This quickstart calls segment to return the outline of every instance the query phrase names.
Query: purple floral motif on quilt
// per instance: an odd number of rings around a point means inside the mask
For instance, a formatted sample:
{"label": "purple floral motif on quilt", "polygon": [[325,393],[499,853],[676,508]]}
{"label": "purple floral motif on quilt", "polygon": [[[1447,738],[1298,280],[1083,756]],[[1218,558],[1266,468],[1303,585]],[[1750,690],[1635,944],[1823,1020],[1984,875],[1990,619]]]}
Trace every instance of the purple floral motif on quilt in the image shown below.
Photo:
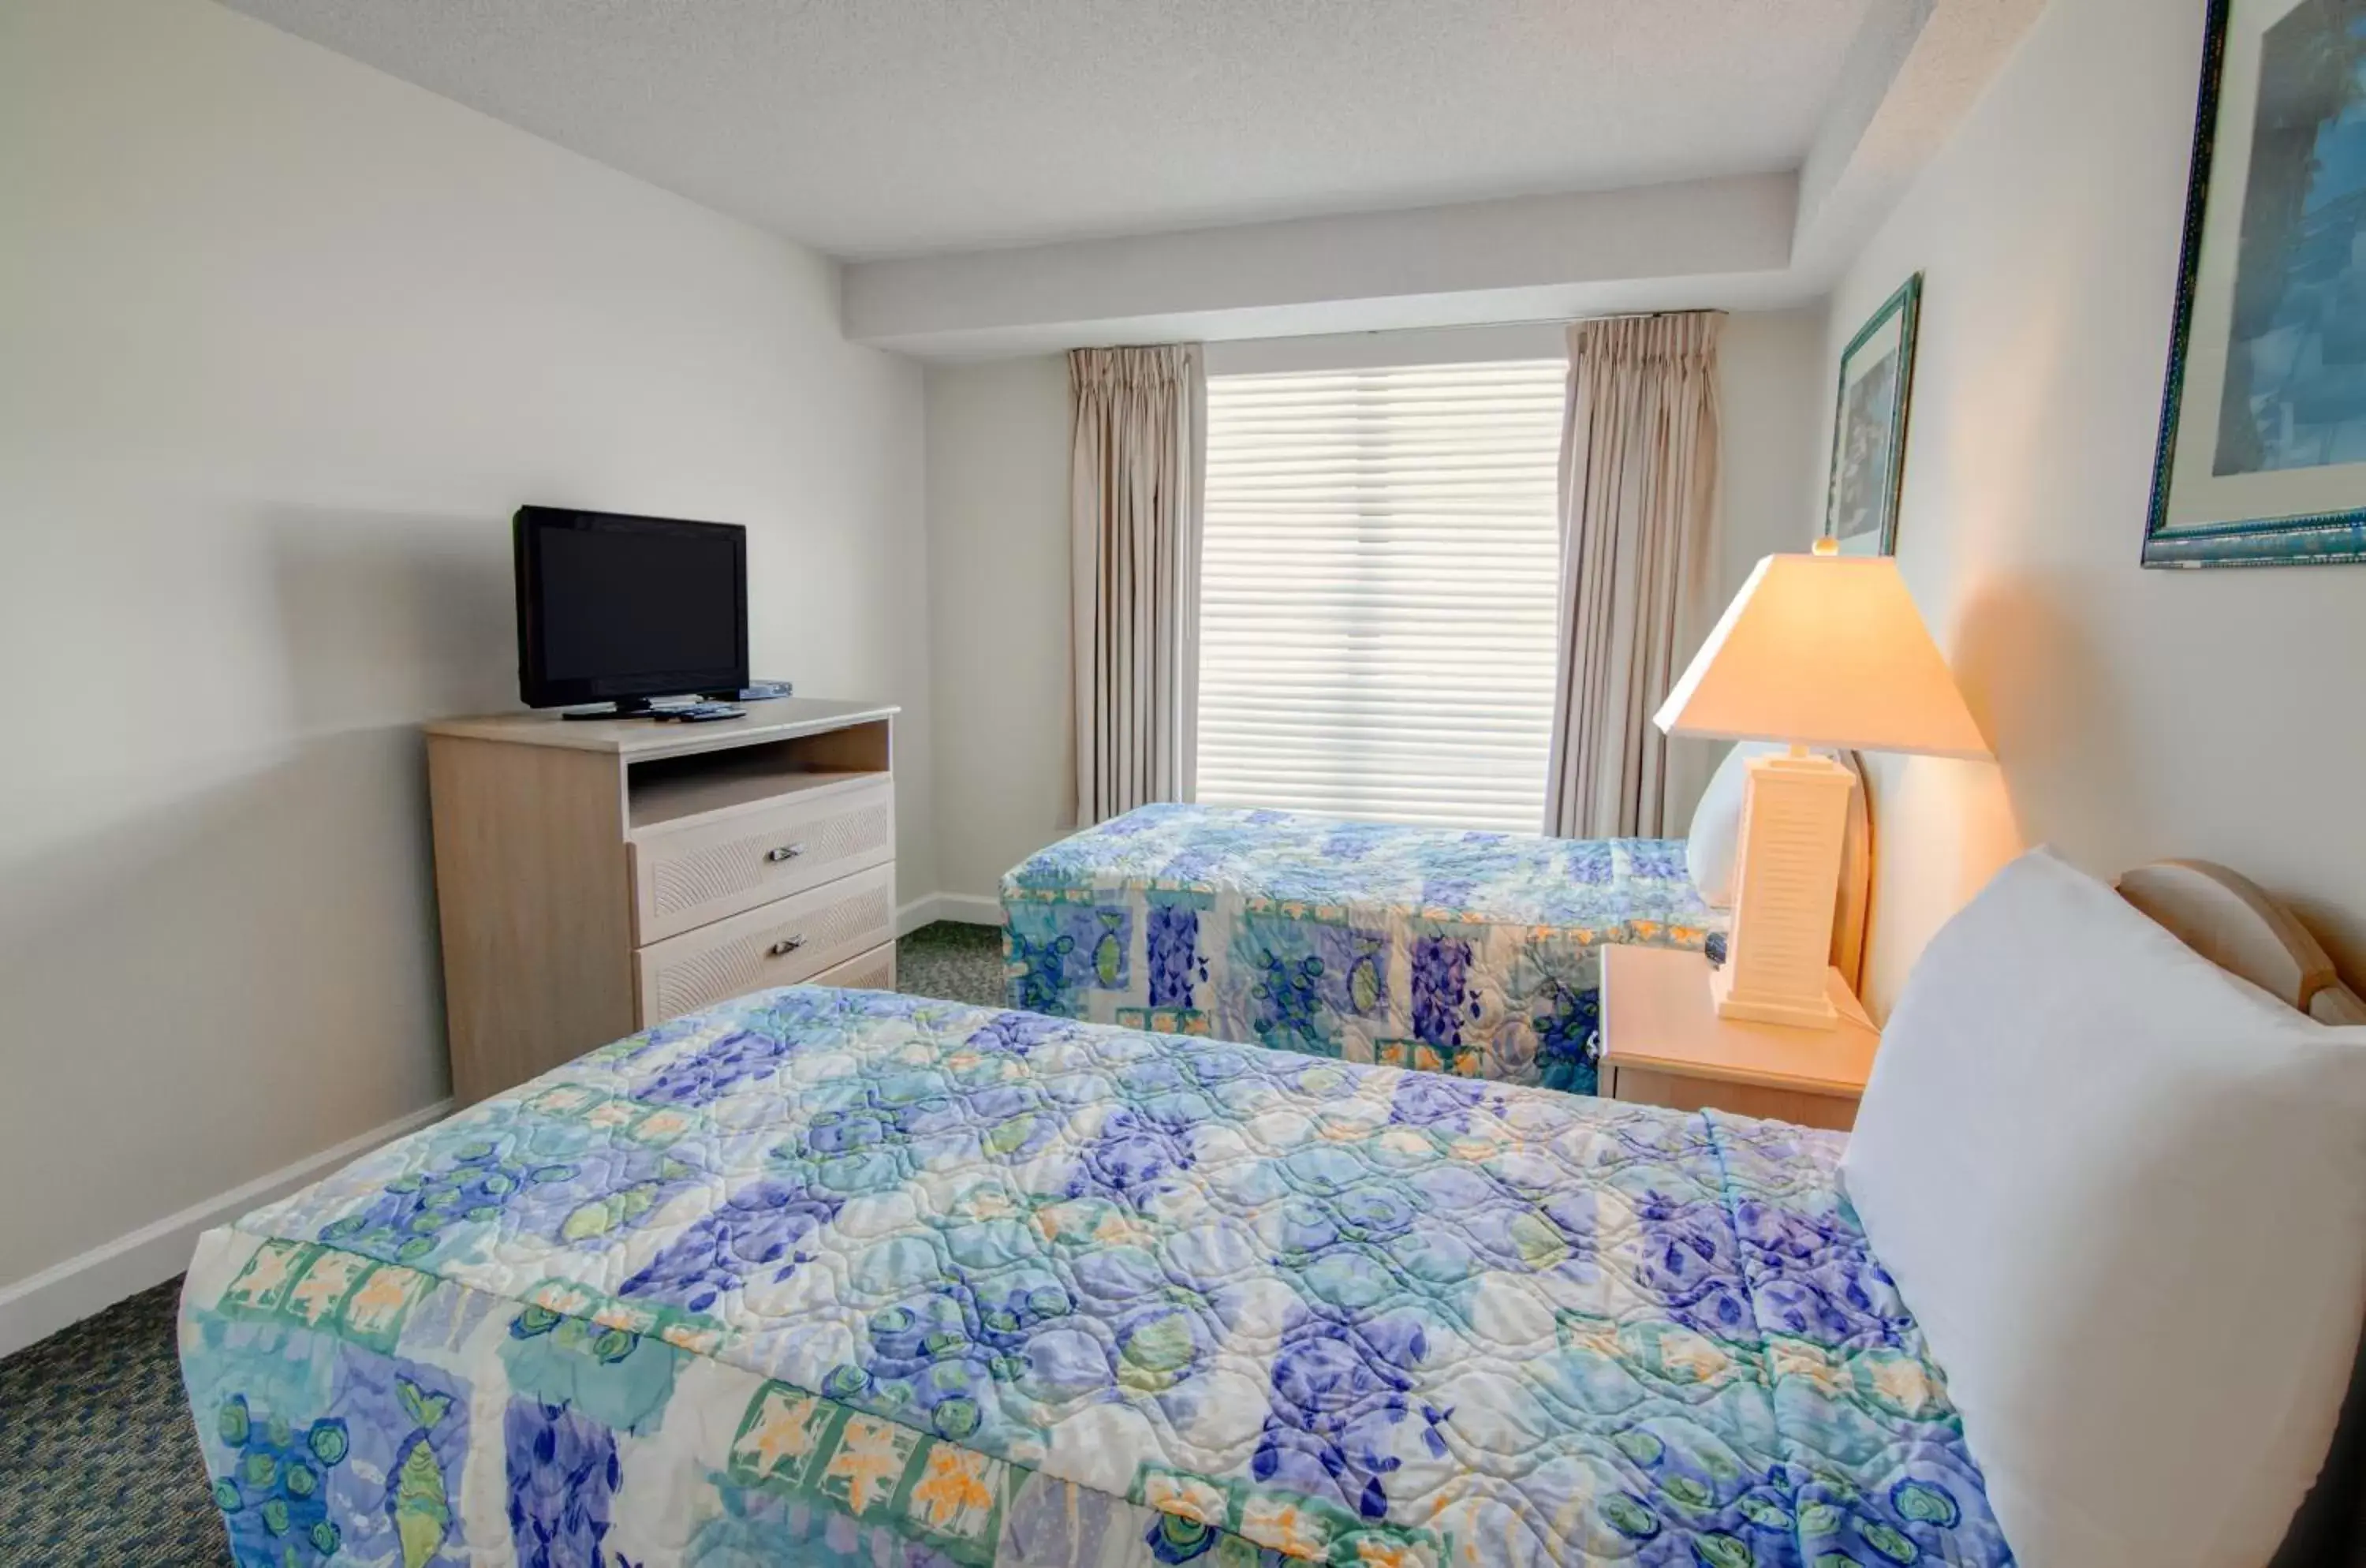
{"label": "purple floral motif on quilt", "polygon": [[1149,906],[1146,931],[1149,1005],[1155,1008],[1191,1008],[1195,980],[1202,977],[1197,947],[1198,910],[1187,905],[1155,902]]}
{"label": "purple floral motif on quilt", "polygon": [[[1294,1307],[1285,1324],[1269,1378],[1270,1410],[1250,1464],[1254,1478],[1330,1501],[1365,1519],[1384,1518],[1389,1511],[1387,1478],[1401,1466],[1392,1432],[1414,1415],[1405,1396],[1412,1384],[1405,1370],[1419,1364],[1427,1353],[1426,1337],[1418,1323],[1396,1316],[1362,1317],[1343,1310],[1336,1317]],[[1435,1429],[1446,1413],[1422,1406],[1427,1449],[1435,1454],[1443,1445]]]}
{"label": "purple floral motif on quilt", "polygon": [[986,1025],[968,1037],[964,1043],[973,1049],[1022,1055],[1042,1042],[1068,1031],[1069,1021],[1040,1013],[1008,1011],[997,1014]]}
{"label": "purple floral motif on quilt", "polygon": [[839,1200],[770,1178],[733,1193],[721,1206],[696,1220],[621,1287],[622,1295],[671,1301],[697,1313],[706,1313],[723,1294],[743,1289],[752,1276],[782,1280],[812,1258],[801,1248],[839,1213]]}
{"label": "purple floral motif on quilt", "polygon": [[1614,842],[1637,842],[1599,840],[1570,840],[1567,869],[1570,879],[1582,884],[1599,886],[1612,883],[1616,874]]}
{"label": "purple floral motif on quilt", "polygon": [[568,1407],[526,1395],[511,1400],[504,1421],[508,1515],[517,1562],[524,1568],[603,1568],[612,1562],[602,1547],[610,1527],[613,1497],[622,1482],[614,1430]]}
{"label": "purple floral motif on quilt", "polygon": [[651,1102],[693,1106],[709,1104],[726,1096],[745,1081],[773,1071],[792,1047],[787,1040],[771,1033],[741,1031],[705,1051],[680,1056],[634,1088],[634,1098]]}
{"label": "purple floral motif on quilt", "polygon": [[1471,946],[1468,941],[1426,935],[1414,941],[1412,957],[1412,1018],[1415,1038],[1446,1050],[1461,1044],[1461,1027],[1466,1016],[1478,1017],[1478,1006],[1468,996],[1466,979],[1471,958]]}

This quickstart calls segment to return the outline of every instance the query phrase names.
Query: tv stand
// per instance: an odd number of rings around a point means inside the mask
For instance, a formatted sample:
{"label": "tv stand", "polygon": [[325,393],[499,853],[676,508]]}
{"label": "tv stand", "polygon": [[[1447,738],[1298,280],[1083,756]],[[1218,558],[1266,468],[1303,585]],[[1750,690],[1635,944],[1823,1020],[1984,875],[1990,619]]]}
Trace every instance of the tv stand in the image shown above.
{"label": "tv stand", "polygon": [[566,723],[548,712],[444,721],[426,727],[436,881],[455,1095],[464,1106],[519,1084],[589,1050],[706,1005],[762,988],[805,982],[892,989],[895,983],[895,827],[889,705],[793,698],[745,704],[746,716],[727,725],[655,725],[606,716],[608,723]]}

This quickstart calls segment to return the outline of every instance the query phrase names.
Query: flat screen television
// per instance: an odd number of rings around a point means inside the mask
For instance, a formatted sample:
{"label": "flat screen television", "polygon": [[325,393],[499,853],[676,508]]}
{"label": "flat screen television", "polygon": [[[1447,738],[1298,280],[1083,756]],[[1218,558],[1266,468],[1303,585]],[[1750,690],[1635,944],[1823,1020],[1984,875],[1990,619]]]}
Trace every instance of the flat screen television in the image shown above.
{"label": "flat screen television", "polygon": [[621,713],[645,712],[652,696],[737,691],[749,679],[745,528],[738,525],[526,505],[513,518],[520,688],[527,706],[546,707],[612,702]]}

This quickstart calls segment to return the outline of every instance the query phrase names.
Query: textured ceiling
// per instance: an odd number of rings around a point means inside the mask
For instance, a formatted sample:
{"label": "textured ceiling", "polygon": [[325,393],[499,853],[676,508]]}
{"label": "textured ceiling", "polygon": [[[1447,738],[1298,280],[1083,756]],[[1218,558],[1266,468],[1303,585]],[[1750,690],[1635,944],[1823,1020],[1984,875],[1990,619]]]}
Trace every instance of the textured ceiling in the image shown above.
{"label": "textured ceiling", "polygon": [[227,0],[235,8],[706,204],[840,255],[896,254],[1796,168],[1808,146],[1868,0]]}

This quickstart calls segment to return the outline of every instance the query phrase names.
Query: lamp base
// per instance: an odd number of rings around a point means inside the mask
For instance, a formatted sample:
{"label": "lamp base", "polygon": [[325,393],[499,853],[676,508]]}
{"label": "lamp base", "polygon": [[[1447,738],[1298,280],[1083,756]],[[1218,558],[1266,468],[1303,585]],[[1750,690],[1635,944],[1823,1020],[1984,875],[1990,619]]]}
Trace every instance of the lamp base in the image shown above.
{"label": "lamp base", "polygon": [[1793,755],[1760,757],[1750,761],[1742,812],[1732,928],[1728,938],[1729,962],[1711,976],[1712,993],[1719,1017],[1804,1028],[1832,1029],[1840,1018],[1825,990],[1833,918],[1850,793],[1856,785],[1851,771],[1831,759],[1796,751]]}
{"label": "lamp base", "polygon": [[1841,1015],[1828,997],[1819,997],[1815,1005],[1783,999],[1735,998],[1731,969],[1721,967],[1711,973],[1710,988],[1717,1013],[1722,1018],[1801,1028],[1827,1030],[1837,1028]]}

